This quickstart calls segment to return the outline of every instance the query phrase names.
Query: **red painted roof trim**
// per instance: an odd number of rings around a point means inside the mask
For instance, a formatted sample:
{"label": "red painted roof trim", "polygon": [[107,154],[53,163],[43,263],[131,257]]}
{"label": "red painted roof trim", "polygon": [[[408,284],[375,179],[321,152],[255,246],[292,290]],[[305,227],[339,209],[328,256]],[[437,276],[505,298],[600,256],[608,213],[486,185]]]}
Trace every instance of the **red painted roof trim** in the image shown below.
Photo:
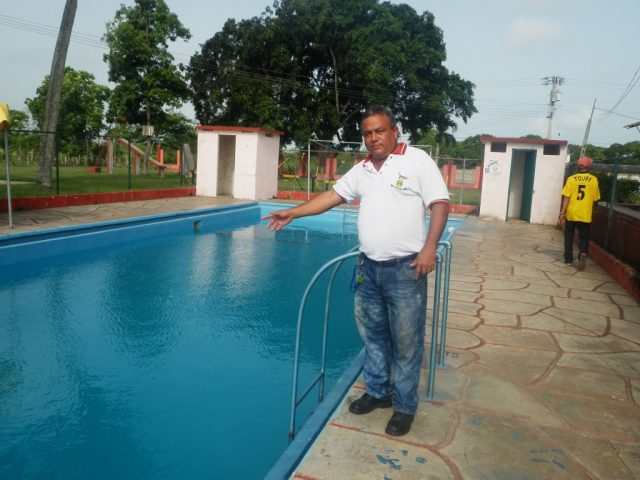
{"label": "red painted roof trim", "polygon": [[203,125],[199,125],[195,128],[200,131],[224,131],[244,133],[262,133],[276,135],[282,135],[285,133],[283,131],[271,130],[255,127],[229,126],[217,126]]}
{"label": "red painted roof trim", "polygon": [[551,140],[545,139],[523,138],[501,137],[480,137],[480,141],[483,143],[495,142],[508,143],[522,143],[529,144],[552,145],[567,145],[569,141],[563,140]]}

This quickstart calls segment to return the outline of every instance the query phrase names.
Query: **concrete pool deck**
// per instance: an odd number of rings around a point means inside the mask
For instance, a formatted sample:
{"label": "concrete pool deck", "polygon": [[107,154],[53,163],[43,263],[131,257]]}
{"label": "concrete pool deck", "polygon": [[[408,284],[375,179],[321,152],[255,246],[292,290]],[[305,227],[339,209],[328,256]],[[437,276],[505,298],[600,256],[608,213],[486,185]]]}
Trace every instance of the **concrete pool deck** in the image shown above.
{"label": "concrete pool deck", "polygon": [[[468,217],[454,236],[445,367],[438,370],[434,400],[422,400],[411,433],[397,439],[383,434],[391,410],[377,410],[366,416],[352,416],[345,406],[365,390],[358,380],[293,475],[295,479],[485,479],[489,480],[536,479],[640,479],[640,305],[602,269],[591,261],[583,272],[562,263],[562,233],[553,227]],[[234,202],[224,198],[186,197],[182,198],[14,212],[14,229],[9,231],[7,213],[0,214],[0,236],[10,233],[209,207]],[[426,364],[420,392],[425,393]]]}

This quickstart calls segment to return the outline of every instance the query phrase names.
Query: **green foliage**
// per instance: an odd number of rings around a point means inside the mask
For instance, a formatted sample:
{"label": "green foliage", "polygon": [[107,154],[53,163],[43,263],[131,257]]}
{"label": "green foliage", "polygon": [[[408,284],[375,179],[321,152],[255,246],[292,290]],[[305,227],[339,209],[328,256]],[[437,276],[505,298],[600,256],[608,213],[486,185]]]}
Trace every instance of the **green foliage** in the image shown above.
{"label": "green foliage", "polygon": [[[614,143],[608,147],[599,147],[587,144],[585,148],[585,155],[593,159],[595,163],[612,164],[616,162],[621,165],[640,165],[640,140],[623,144]],[[568,150],[572,160],[576,160],[580,157],[581,147],[580,145],[569,144]]]}
{"label": "green foliage", "polygon": [[465,140],[449,146],[445,146],[441,151],[442,154],[457,158],[461,158],[482,159],[484,154],[484,144],[480,141],[480,137],[486,136],[488,135],[482,134],[466,138]]}
{"label": "green foliage", "polygon": [[11,123],[11,130],[25,130],[30,128],[30,116],[27,112],[9,108],[9,116]]}
{"label": "green foliage", "polygon": [[180,112],[168,111],[164,128],[160,131],[156,137],[156,141],[163,145],[172,147],[178,149],[183,143],[195,144],[197,140],[197,136],[194,123]]}
{"label": "green foliage", "polygon": [[[80,154],[86,150],[93,137],[98,136],[104,128],[104,109],[110,93],[108,87],[97,84],[93,74],[66,66],[62,88],[60,110],[60,115],[57,129],[59,142],[59,151],[69,154]],[[44,115],[49,76],[46,77],[36,91],[36,96],[25,101],[37,127],[41,130]]]}
{"label": "green foliage", "polygon": [[455,158],[477,159],[480,160],[483,158],[484,150],[484,145],[480,140],[481,137],[491,136],[487,134],[481,134],[466,138],[463,142],[458,142],[451,136],[446,136],[438,134],[434,129],[429,131],[421,133],[417,144],[438,146],[438,151],[439,155]]}
{"label": "green foliage", "polygon": [[[196,143],[197,135],[193,121],[189,119],[182,113],[170,110],[165,115],[165,119],[163,127],[155,132],[153,139],[154,142],[165,146],[178,149],[182,144],[187,143],[193,145]],[[117,123],[109,131],[110,136],[130,139],[134,142],[146,142],[146,138],[143,134],[142,125],[135,125],[123,124]],[[144,145],[140,148],[144,149]]]}
{"label": "green foliage", "polygon": [[[594,146],[595,145],[586,144],[584,156],[592,158],[595,163],[605,163],[605,154],[606,148]],[[581,155],[582,145],[568,144],[568,152],[572,161],[576,161]]]}
{"label": "green foliage", "polygon": [[[637,180],[622,178],[618,178],[615,185],[616,203],[629,204],[638,203],[638,197],[640,194],[640,184]],[[612,174],[599,172],[594,174],[598,179],[601,197],[601,201],[605,202],[609,202],[611,194],[612,183],[614,178]]]}
{"label": "green foliage", "polygon": [[[29,157],[35,160],[36,156],[39,151],[39,135],[27,131],[32,128],[30,114],[24,111],[9,109],[9,115],[11,122],[8,139],[10,160],[12,165],[18,163],[22,158]],[[4,141],[0,145],[0,158],[5,159],[4,146]],[[5,170],[1,170],[0,176],[4,174]]]}
{"label": "green foliage", "polygon": [[604,156],[604,163],[612,164],[617,160],[617,164],[632,165],[640,165],[640,141],[636,141],[623,144],[614,143],[606,150]]}
{"label": "green foliage", "polygon": [[102,57],[108,65],[109,79],[116,84],[110,100],[109,117],[120,123],[139,125],[154,125],[157,133],[169,127],[173,116],[165,108],[179,108],[190,96],[190,91],[182,73],[182,67],[174,64],[174,58],[168,50],[168,44],[179,39],[188,40],[191,36],[189,30],[183,26],[176,15],[171,12],[163,0],[136,0],[133,6],[121,6],[112,22],[107,23],[107,30],[103,39],[109,46],[109,52]]}
{"label": "green foliage", "polygon": [[228,19],[222,30],[202,45],[201,51],[192,57],[187,71],[194,93],[194,106],[199,122],[258,126],[285,131],[284,141],[303,146],[309,138],[359,141],[360,113],[371,103],[385,104],[393,110],[405,131],[416,141],[420,130],[434,129],[441,133],[456,126],[455,117],[466,121],[476,110],[473,101],[473,84],[444,68],[446,56],[442,32],[435,24],[433,14],[426,12],[419,16],[411,7],[370,0],[279,0],[260,17],[238,22]]}

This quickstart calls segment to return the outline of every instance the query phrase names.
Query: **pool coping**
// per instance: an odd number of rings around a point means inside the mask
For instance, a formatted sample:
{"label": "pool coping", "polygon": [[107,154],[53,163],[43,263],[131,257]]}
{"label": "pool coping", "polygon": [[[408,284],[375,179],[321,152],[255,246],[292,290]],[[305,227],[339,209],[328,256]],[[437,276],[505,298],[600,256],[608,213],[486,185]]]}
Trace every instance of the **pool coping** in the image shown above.
{"label": "pool coping", "polygon": [[255,208],[260,206],[260,202],[251,202],[242,204],[207,207],[185,211],[153,214],[141,216],[91,223],[48,228],[40,230],[26,231],[4,234],[0,234],[0,246],[7,246],[25,242],[32,241],[36,238],[44,239],[54,237],[63,237],[80,232],[88,233],[99,232],[118,229],[127,227],[143,225],[165,219],[177,220],[210,213],[213,211],[243,210],[249,208]]}
{"label": "pool coping", "polygon": [[304,457],[327,423],[337,412],[338,408],[354,383],[358,378],[362,370],[365,352],[364,346],[338,380],[324,400],[318,405],[280,457],[265,476],[263,480],[280,480],[288,478],[302,461]]}

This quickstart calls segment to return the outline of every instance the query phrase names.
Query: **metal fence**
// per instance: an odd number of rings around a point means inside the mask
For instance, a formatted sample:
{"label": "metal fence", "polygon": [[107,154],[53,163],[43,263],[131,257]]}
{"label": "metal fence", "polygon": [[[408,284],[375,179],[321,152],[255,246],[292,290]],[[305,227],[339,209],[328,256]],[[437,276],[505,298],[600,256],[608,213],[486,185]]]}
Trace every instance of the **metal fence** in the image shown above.
{"label": "metal fence", "polygon": [[[8,130],[7,145],[0,146],[0,186],[5,185],[10,178],[11,196],[18,197],[107,192],[169,188],[190,185],[194,180],[196,160],[195,155],[195,143],[172,146],[159,145],[146,138],[130,138],[110,136],[89,136],[64,147],[60,146],[62,142],[57,138],[50,178],[50,186],[44,186],[40,163],[40,138],[42,134],[56,135],[36,130]],[[7,198],[9,188],[0,188],[0,198]]]}
{"label": "metal fence", "polygon": [[[337,150],[331,149],[320,143],[310,143],[310,148],[303,150],[282,150],[280,157],[278,190],[283,197],[289,195],[293,199],[298,193],[304,198],[309,198],[313,195],[326,190],[355,164],[363,160],[368,153],[362,149],[344,150]],[[479,205],[482,180],[482,160],[439,156],[434,159],[440,170],[450,191],[452,203],[468,205]],[[430,154],[430,146],[417,146],[424,148]]]}
{"label": "metal fence", "polygon": [[[626,264],[640,272],[640,252],[638,245],[640,238],[640,165],[620,165],[617,159],[613,164],[593,164],[591,172],[598,177],[601,196],[600,202],[595,212],[591,229],[591,239]],[[573,167],[567,171],[567,175],[573,174]],[[636,281],[640,286],[640,277],[636,277]]]}
{"label": "metal fence", "polygon": [[478,159],[456,158],[444,156],[437,156],[435,160],[442,173],[444,179],[450,193],[450,199],[451,203],[463,205],[479,205],[482,185],[482,159]]}

